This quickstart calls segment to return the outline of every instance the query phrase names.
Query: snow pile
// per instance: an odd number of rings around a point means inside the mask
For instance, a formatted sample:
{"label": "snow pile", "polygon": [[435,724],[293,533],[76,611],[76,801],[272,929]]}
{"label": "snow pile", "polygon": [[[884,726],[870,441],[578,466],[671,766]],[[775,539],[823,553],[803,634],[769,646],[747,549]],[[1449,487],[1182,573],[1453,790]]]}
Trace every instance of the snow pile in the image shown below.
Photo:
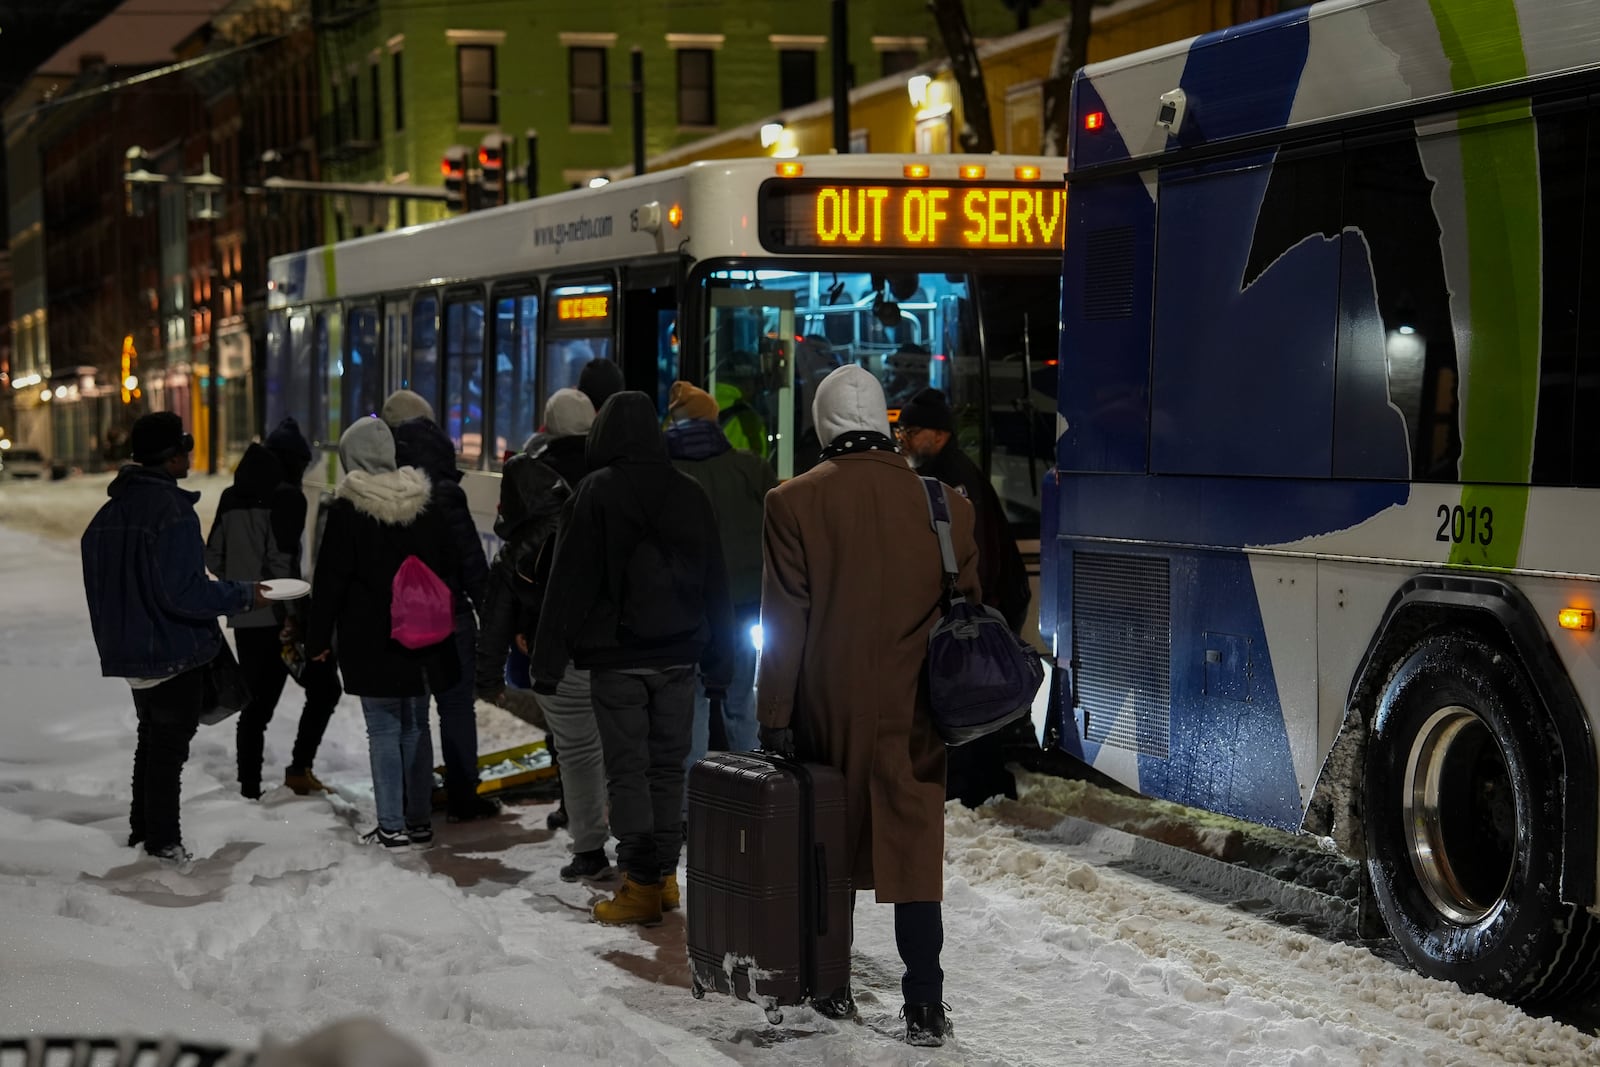
{"label": "snow pile", "polygon": [[[854,982],[863,1022],[836,1023],[795,1007],[774,1027],[756,1005],[689,996],[681,912],[654,929],[610,929],[587,921],[595,889],[558,880],[570,839],[544,828],[549,804],[513,805],[501,820],[437,827],[434,848],[393,856],[356,843],[372,822],[370,777],[358,704],[348,697],[335,716],[315,768],[337,795],[299,798],[279,787],[253,803],[236,794],[230,727],[201,728],[184,779],[184,838],[200,860],[188,877],[165,870],[124,845],[134,718],[126,684],[97,676],[72,541],[0,529],[0,962],[0,1033],[159,1032],[253,1046],[266,1034],[290,1041],[338,1018],[375,1017],[425,1050],[433,1064],[466,1067],[617,1064],[887,1065],[1208,1064],[1251,1065],[1593,1063],[1600,1044],[1580,1030],[1422,978],[1356,947],[1326,941],[1123,870],[1105,839],[1072,831],[1037,783],[1025,802],[948,811],[944,965],[956,1036],[942,1051],[900,1045],[899,974],[891,911],[864,894],[855,914]],[[484,749],[526,743],[537,734],[509,715],[480,704]],[[267,736],[269,783],[291,748],[298,692],[291,687]],[[1204,827],[1195,838],[1227,842]]]}

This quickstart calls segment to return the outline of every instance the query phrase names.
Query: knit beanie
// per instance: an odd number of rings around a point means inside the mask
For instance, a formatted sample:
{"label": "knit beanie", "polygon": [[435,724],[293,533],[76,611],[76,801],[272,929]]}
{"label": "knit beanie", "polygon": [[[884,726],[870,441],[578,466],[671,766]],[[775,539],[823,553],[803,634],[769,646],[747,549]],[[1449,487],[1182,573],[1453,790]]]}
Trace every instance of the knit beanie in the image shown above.
{"label": "knit beanie", "polygon": [[382,421],[392,427],[411,418],[425,418],[431,421],[437,421],[431,404],[419,394],[407,389],[401,389],[390,394],[383,404],[381,415]]}
{"label": "knit beanie", "polygon": [[340,437],[338,448],[340,460],[346,472],[361,471],[369,473],[383,473],[396,470],[395,440],[390,428],[381,418],[363,417],[351,425]]}
{"label": "knit beanie", "polygon": [[587,434],[595,418],[596,409],[584,393],[575,388],[564,388],[558,390],[549,397],[544,408],[544,430],[553,437],[583,436]]}
{"label": "knit beanie", "polygon": [[598,358],[587,363],[580,373],[578,387],[590,400],[596,413],[613,394],[623,391],[626,387],[622,369],[610,359]]}
{"label": "knit beanie", "polygon": [[160,463],[184,451],[192,450],[193,442],[185,432],[181,418],[175,412],[157,411],[140,416],[134,423],[130,432],[130,447],[132,459],[143,466]]}
{"label": "knit beanie", "polygon": [[954,432],[953,415],[943,392],[933,388],[924,388],[914,395],[908,404],[901,408],[898,425],[904,427],[947,431]]}
{"label": "knit beanie", "polygon": [[672,418],[680,420],[705,420],[714,422],[718,419],[719,409],[717,402],[710,394],[686,381],[679,380],[672,384],[669,395],[668,413]]}
{"label": "knit beanie", "polygon": [[270,450],[280,457],[280,461],[292,460],[302,468],[309,464],[312,458],[309,444],[301,430],[297,421],[291,416],[286,416],[266,437],[263,443]]}

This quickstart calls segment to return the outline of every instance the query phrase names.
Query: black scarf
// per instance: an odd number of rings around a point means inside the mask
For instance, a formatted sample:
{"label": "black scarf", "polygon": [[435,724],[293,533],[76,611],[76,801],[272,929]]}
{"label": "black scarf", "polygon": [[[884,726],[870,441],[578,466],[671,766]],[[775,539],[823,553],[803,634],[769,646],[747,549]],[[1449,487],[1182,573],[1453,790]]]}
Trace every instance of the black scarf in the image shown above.
{"label": "black scarf", "polygon": [[872,451],[899,452],[893,440],[884,434],[870,430],[859,430],[839,434],[821,453],[821,459],[826,460],[849,454]]}

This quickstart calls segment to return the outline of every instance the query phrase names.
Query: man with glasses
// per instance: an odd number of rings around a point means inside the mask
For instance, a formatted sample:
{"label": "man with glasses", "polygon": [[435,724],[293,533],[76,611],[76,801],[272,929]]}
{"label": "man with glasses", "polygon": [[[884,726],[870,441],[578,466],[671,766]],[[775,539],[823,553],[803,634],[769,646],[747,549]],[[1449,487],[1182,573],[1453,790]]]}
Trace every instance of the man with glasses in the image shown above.
{"label": "man with glasses", "polygon": [[182,844],[179,815],[180,775],[202,712],[207,666],[227,650],[216,618],[267,605],[262,584],[243,581],[212,581],[206,573],[200,525],[194,506],[200,494],[181,489],[177,482],[188,475],[194,442],[177,415],[158,411],[138,418],[130,434],[133,463],[123,468],[107,490],[109,498],[80,539],[85,590],[103,675],[125,678],[132,689],[138,724],[133,774],[129,846],[140,847],[165,865],[187,872],[193,860]]}

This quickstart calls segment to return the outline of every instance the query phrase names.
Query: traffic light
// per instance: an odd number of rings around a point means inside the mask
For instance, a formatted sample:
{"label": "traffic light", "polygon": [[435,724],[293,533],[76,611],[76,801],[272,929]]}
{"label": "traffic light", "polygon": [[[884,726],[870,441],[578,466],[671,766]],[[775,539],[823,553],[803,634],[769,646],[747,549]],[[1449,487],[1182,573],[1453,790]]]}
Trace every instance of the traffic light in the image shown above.
{"label": "traffic light", "polygon": [[478,148],[480,205],[488,207],[497,206],[507,202],[506,150],[507,140],[502,134],[492,133],[484,137]]}
{"label": "traffic light", "polygon": [[282,179],[283,163],[282,155],[276,149],[270,149],[262,153],[259,160],[262,184],[266,191],[266,207],[270,216],[277,217],[284,209],[284,197],[282,191],[273,184],[274,179]]}
{"label": "traffic light", "polygon": [[466,166],[468,151],[466,147],[459,145],[453,145],[445,151],[441,165],[441,170],[447,195],[446,205],[449,210],[459,212],[466,208],[464,195],[465,191]]}
{"label": "traffic light", "polygon": [[125,213],[131,217],[141,218],[151,213],[155,206],[155,190],[149,180],[153,177],[150,168],[150,157],[140,146],[132,146],[125,153],[124,181],[125,187]]}

